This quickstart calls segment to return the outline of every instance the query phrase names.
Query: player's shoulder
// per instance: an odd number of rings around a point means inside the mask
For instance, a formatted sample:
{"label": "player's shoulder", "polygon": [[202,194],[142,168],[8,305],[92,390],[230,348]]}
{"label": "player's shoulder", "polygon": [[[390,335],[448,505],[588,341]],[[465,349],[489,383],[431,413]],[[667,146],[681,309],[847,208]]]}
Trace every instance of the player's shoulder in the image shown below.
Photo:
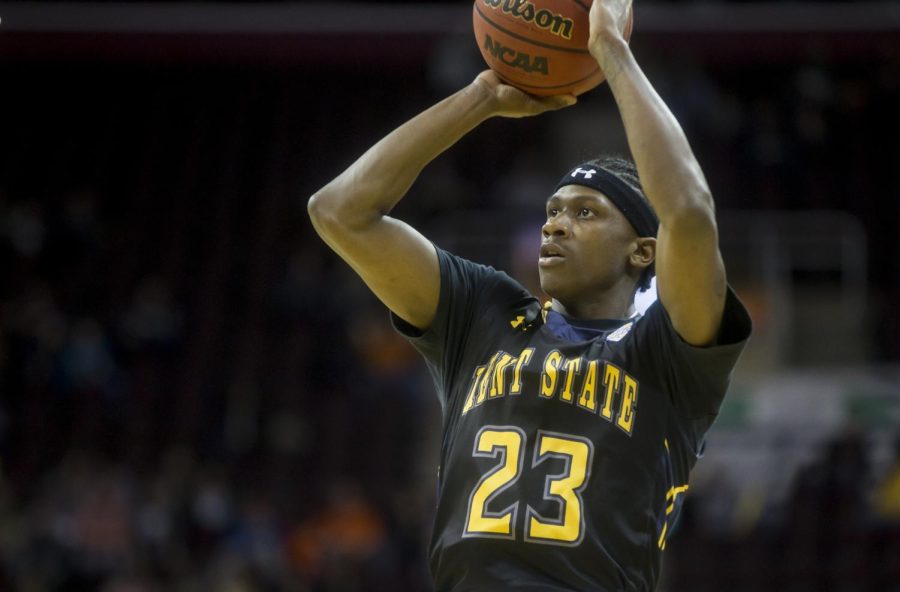
{"label": "player's shoulder", "polygon": [[752,321],[746,308],[731,286],[727,286],[722,316],[714,345],[702,347],[692,346],[683,341],[674,326],[663,302],[657,298],[647,306],[642,315],[643,322],[643,331],[668,335],[685,346],[697,349],[717,349],[725,346],[740,345],[747,341],[752,331]]}
{"label": "player's shoulder", "polygon": [[461,282],[478,294],[493,293],[504,296],[526,297],[533,297],[522,284],[512,277],[506,272],[488,264],[479,263],[453,253],[439,247],[435,247],[437,252],[443,278],[451,282]]}

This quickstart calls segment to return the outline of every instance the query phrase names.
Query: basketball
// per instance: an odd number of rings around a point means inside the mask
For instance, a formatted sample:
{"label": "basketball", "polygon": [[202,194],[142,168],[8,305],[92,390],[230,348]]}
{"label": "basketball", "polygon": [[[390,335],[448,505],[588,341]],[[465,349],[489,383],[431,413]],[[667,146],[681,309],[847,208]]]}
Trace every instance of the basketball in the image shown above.
{"label": "basketball", "polygon": [[[593,0],[475,0],[473,8],[473,28],[478,46],[487,64],[505,82],[533,95],[544,96],[563,94],[579,95],[597,86],[604,81],[604,75],[587,49],[589,34],[589,11]],[[633,12],[624,31],[625,40],[630,38],[633,20]]]}

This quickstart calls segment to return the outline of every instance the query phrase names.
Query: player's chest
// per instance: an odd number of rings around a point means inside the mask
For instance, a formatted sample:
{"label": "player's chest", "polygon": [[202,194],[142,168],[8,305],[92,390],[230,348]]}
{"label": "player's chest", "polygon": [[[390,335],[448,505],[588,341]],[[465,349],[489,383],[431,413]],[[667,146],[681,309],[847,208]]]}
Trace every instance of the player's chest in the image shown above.
{"label": "player's chest", "polygon": [[631,440],[639,423],[647,423],[658,429],[662,414],[655,401],[659,396],[650,385],[644,385],[628,363],[624,349],[611,348],[602,342],[569,344],[538,339],[507,340],[502,346],[487,344],[473,352],[468,364],[472,372],[457,384],[457,412],[459,421],[480,423],[518,418],[540,418],[544,423],[581,424],[597,435],[613,429],[620,436]]}

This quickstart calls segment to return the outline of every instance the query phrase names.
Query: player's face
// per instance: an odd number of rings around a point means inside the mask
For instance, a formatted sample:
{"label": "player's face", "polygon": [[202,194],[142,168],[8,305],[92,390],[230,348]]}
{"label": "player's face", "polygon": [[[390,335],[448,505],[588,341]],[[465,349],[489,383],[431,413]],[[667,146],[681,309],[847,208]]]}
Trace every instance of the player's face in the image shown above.
{"label": "player's face", "polygon": [[600,192],[592,188],[576,185],[568,185],[559,189],[548,201],[546,206],[547,220],[542,229],[542,243],[539,260],[539,271],[541,286],[544,292],[557,300],[589,302],[621,282],[633,282],[629,275],[629,257],[635,247],[637,235],[623,214]]}

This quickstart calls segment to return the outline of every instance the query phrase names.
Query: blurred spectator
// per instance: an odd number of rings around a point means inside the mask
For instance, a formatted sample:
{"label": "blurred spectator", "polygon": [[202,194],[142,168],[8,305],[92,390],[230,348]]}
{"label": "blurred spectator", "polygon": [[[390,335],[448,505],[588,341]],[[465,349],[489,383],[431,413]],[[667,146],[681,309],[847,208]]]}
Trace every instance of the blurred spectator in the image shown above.
{"label": "blurred spectator", "polygon": [[142,279],[135,292],[130,306],[121,317],[119,330],[124,347],[132,349],[157,348],[169,348],[180,334],[183,322],[182,315],[173,302],[169,286],[163,277],[152,275]]}
{"label": "blurred spectator", "polygon": [[59,355],[60,385],[63,392],[75,392],[108,396],[114,395],[118,388],[117,369],[110,343],[98,321],[92,318],[83,318],[77,320],[72,326]]}
{"label": "blurred spectator", "polygon": [[46,227],[43,217],[43,208],[37,201],[29,200],[12,206],[6,214],[5,224],[3,231],[16,253],[25,258],[33,258],[39,255],[44,246],[46,231]]}
{"label": "blurred spectator", "polygon": [[292,529],[287,542],[289,560],[292,567],[307,578],[313,589],[333,591],[344,590],[381,590],[371,580],[377,569],[376,562],[387,541],[386,526],[383,519],[361,494],[357,485],[350,480],[336,479],[328,487],[325,501],[319,510]]}
{"label": "blurred spectator", "polygon": [[872,498],[874,511],[879,518],[900,528],[900,435],[895,442],[894,460],[878,484],[874,489]]}

